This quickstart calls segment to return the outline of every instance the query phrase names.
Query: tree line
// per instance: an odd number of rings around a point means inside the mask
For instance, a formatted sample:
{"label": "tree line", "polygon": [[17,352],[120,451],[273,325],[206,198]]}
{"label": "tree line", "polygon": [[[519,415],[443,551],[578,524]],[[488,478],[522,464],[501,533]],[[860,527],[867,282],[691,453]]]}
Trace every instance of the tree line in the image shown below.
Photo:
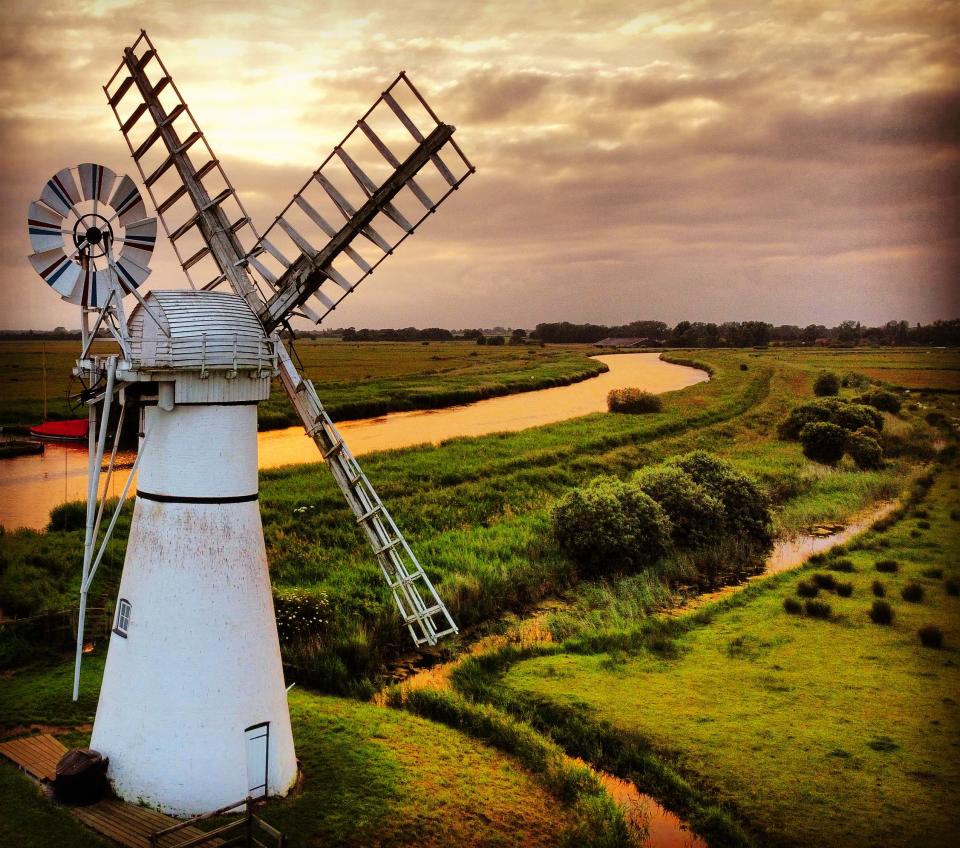
{"label": "tree line", "polygon": [[612,326],[563,322],[538,324],[530,336],[548,343],[594,343],[608,337],[648,339],[653,344],[680,347],[742,347],[763,346],[773,343],[792,345],[824,344],[838,346],[850,346],[858,344],[952,346],[960,345],[960,319],[912,325],[905,321],[891,321],[881,326],[870,327],[855,321],[845,321],[835,327],[813,324],[802,327],[798,325],[776,325],[759,321],[713,323],[681,321],[672,327],[661,321],[641,321]]}

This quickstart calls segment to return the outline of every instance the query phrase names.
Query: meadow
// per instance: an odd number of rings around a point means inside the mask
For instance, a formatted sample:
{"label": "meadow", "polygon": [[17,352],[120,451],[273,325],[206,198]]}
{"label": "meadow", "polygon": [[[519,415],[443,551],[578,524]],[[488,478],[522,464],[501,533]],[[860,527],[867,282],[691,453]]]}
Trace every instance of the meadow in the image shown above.
{"label": "meadow", "polygon": [[[830,769],[861,768],[863,778],[844,815],[861,819],[874,756],[842,745],[832,721],[861,722],[858,740],[919,751],[907,765],[955,797],[953,778],[923,764],[917,734],[904,741],[863,704],[881,698],[881,709],[919,724],[924,713],[901,701],[905,681],[944,692],[957,681],[916,664],[914,608],[900,612],[898,577],[887,582],[903,628],[887,631],[899,656],[861,621],[872,579],[865,549],[850,554],[857,572],[840,575],[854,584],[851,598],[830,597],[834,619],[793,618],[782,610],[798,574],[754,582],[734,597],[681,618],[657,614],[707,585],[667,586],[645,573],[599,582],[585,581],[552,539],[549,510],[559,497],[601,473],[625,478],[639,468],[694,449],[711,450],[756,477],[773,502],[776,533],[785,536],[824,522],[846,522],[881,501],[909,496],[939,457],[952,456],[959,358],[955,352],[879,351],[824,352],[771,349],[672,351],[664,356],[708,369],[712,381],[664,395],[662,411],[643,415],[599,414],[531,430],[367,455],[362,463],[465,633],[432,654],[434,661],[456,656],[478,635],[500,631],[546,598],[563,607],[550,621],[557,641],[542,652],[511,649],[465,663],[453,677],[458,691],[392,699],[421,717],[331,695],[368,699],[409,651],[388,594],[333,482],[314,465],[262,472],[260,505],[278,606],[296,597],[324,611],[325,625],[284,639],[288,681],[296,683],[295,735],[306,740],[339,723],[400,763],[396,785],[403,786],[403,757],[369,730],[382,712],[388,739],[435,738],[435,747],[414,757],[426,770],[462,757],[467,736],[491,775],[507,767],[519,782],[512,789],[489,778],[504,803],[474,840],[464,834],[462,844],[498,844],[497,827],[530,828],[530,844],[628,844],[624,821],[588,773],[571,771],[561,749],[630,779],[683,815],[715,844],[804,844],[803,838],[825,834],[807,820],[838,821],[824,813],[840,783],[818,783],[809,741],[791,739],[793,713],[804,716],[815,739],[849,753],[822,760]],[[816,375],[826,366],[843,375],[884,367],[912,387],[899,414],[884,413],[885,467],[862,471],[846,458],[833,468],[806,459],[798,443],[778,439],[777,426],[798,402],[810,396]],[[20,615],[74,607],[79,567],[82,509],[71,505],[55,513],[49,530],[0,533],[0,607]],[[0,725],[46,723],[72,728],[89,721],[103,648],[100,639],[84,675],[90,698],[75,708],[65,698],[68,665],[26,638],[3,644],[4,665],[15,669],[0,693]],[[863,541],[907,562],[898,532],[916,546],[907,576],[932,581],[927,597],[935,597],[938,578],[922,578],[931,558],[957,560],[949,538],[953,468],[938,472],[926,530],[902,522]],[[277,822],[302,836],[312,829],[330,839],[339,834],[333,808],[307,813],[292,799],[276,806]],[[389,825],[375,810],[391,811],[396,845],[419,841],[417,829],[401,826],[407,805],[420,820],[409,793],[376,794],[370,842]],[[112,607],[130,512],[124,514],[90,604]],[[557,811],[552,825],[538,819],[541,801],[531,802],[527,820],[511,805],[535,784]],[[444,816],[470,819],[472,803],[495,804],[454,786]],[[946,633],[948,652],[955,644],[947,600],[929,615]],[[839,845],[872,844],[849,827]],[[777,821],[770,811],[782,804],[796,806]],[[804,781],[818,800],[805,807]],[[843,679],[843,693],[830,691],[831,679]],[[906,797],[921,784],[898,783]],[[930,714],[945,729],[948,715]],[[926,810],[927,796],[911,796]]]}
{"label": "meadow", "polygon": [[[472,342],[387,343],[347,343],[336,340],[304,340],[294,346],[303,364],[303,374],[313,381],[329,413],[336,420],[375,416],[394,411],[440,408],[500,395],[565,385],[602,373],[607,366],[588,358],[593,349],[585,345],[539,347],[535,345],[479,346]],[[48,417],[52,419],[83,417],[84,413],[68,396],[80,388],[69,376],[80,347],[79,341],[0,341],[0,427],[25,428],[41,422],[44,413],[44,360]],[[260,430],[277,429],[300,424],[278,382],[270,398],[259,409]],[[104,354],[113,350],[107,342],[98,342],[93,351]]]}

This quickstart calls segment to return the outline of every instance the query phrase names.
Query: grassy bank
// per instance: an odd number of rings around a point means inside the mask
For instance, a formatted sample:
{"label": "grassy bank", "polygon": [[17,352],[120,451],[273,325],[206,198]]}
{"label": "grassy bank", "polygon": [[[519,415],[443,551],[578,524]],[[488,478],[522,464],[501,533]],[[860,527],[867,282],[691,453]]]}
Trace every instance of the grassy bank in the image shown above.
{"label": "grassy bank", "polygon": [[[734,596],[681,618],[641,620],[619,631],[601,628],[559,646],[507,650],[464,664],[453,677],[458,686],[473,697],[488,700],[550,733],[572,752],[635,781],[689,817],[702,833],[724,844],[869,846],[950,845],[955,837],[953,811],[960,800],[960,769],[952,753],[960,744],[960,719],[954,694],[960,690],[960,600],[955,596],[960,567],[958,471],[955,465],[940,474],[929,494],[921,487],[901,519],[795,572],[757,582]],[[821,589],[818,599],[831,607],[828,619],[787,613],[783,603],[821,573],[852,586],[849,597]],[[873,624],[869,616],[878,580],[894,614],[892,625]],[[943,648],[924,647],[917,633],[924,626],[940,628]],[[909,601],[902,594],[913,583],[923,591],[920,600]],[[877,561],[896,561],[897,571],[877,571]]]}
{"label": "grassy bank", "polygon": [[[345,343],[333,340],[302,340],[295,346],[304,366],[304,375],[313,380],[324,403],[334,420],[370,417],[393,411],[442,408],[495,396],[570,384],[603,373],[607,366],[588,357],[597,352],[589,345],[566,345],[478,346],[471,342],[397,343]],[[42,421],[44,392],[43,363],[46,357],[46,385],[48,416],[53,419],[83,417],[67,400],[71,387],[70,373],[79,350],[78,341],[18,342],[0,341],[0,427],[29,427]],[[278,382],[270,399],[259,407],[259,426],[262,431],[300,424]],[[99,352],[108,352],[109,346],[102,342]]]}
{"label": "grassy bank", "polygon": [[[898,454],[880,471],[864,472],[845,462],[832,469],[805,460],[798,443],[778,441],[775,427],[799,398],[808,395],[818,368],[780,353],[697,351],[694,357],[715,372],[713,380],[664,396],[664,411],[646,416],[599,414],[531,430],[473,439],[455,439],[438,446],[381,453],[364,457],[365,468],[462,627],[476,626],[509,610],[518,610],[577,583],[577,572],[553,544],[547,526],[549,509],[558,496],[598,474],[627,475],[643,465],[696,448],[711,449],[758,476],[776,504],[779,530],[786,533],[819,521],[842,520],[875,501],[895,495],[926,454],[937,431],[924,422],[925,410],[889,417],[888,429],[905,431]],[[380,575],[331,478],[315,465],[274,470],[261,474],[261,504],[272,577],[278,592],[297,587],[329,598],[329,627],[305,637],[303,650],[289,650],[287,657],[298,678],[335,692],[363,691],[385,661],[409,649]],[[0,606],[22,615],[47,607],[73,607],[81,546],[80,510],[73,510],[72,531],[4,533],[0,548],[7,564],[0,578]],[[130,515],[124,515],[97,580],[95,604],[112,604]]]}
{"label": "grassy bank", "polygon": [[[523,760],[469,736],[406,712],[315,694],[297,687],[289,695],[295,743],[303,774],[302,787],[288,799],[273,801],[264,809],[263,818],[286,833],[293,846],[419,845],[429,848],[452,845],[512,847],[521,832],[525,846],[625,845],[623,821],[613,804],[583,769],[573,770],[562,766],[547,773],[528,768]],[[76,706],[69,699],[72,666],[68,663],[20,673],[5,680],[0,695],[0,722],[9,726],[34,722],[60,725],[67,745],[85,744],[87,732],[70,728],[91,720],[103,662],[96,656],[85,664],[83,696]],[[100,844],[67,814],[39,796],[28,780],[6,763],[0,766],[0,790],[19,803],[7,807],[0,828],[3,844],[82,846]]]}

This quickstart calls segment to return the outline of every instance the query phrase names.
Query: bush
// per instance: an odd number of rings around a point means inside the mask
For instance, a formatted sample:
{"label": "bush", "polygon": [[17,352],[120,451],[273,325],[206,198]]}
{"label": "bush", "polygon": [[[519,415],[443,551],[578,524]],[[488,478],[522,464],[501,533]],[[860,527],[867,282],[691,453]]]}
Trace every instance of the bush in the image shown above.
{"label": "bush", "polygon": [[885,596],[885,588],[882,582],[878,580],[874,580],[872,584],[872,593],[877,597],[881,597],[881,598]]}
{"label": "bush", "polygon": [[869,378],[865,374],[858,372],[847,372],[842,379],[842,387],[864,389],[869,388],[870,382]]}
{"label": "bush", "polygon": [[862,430],[871,428],[862,428],[849,436],[846,443],[846,450],[849,454],[858,468],[865,470],[882,468],[884,464],[883,450],[879,442],[875,439],[862,434]]}
{"label": "bush", "polygon": [[828,562],[826,566],[829,570],[836,572],[853,573],[857,570],[854,564],[850,559],[842,558]]}
{"label": "bush", "polygon": [[840,387],[840,379],[834,372],[824,371],[819,374],[814,382],[813,387],[814,392],[818,397],[835,396],[838,394]]}
{"label": "bush", "polygon": [[803,452],[809,459],[822,463],[832,465],[837,463],[842,457],[845,451],[847,440],[847,432],[838,425],[826,422],[814,422],[804,426],[800,434],[800,439],[803,446]]}
{"label": "bush", "polygon": [[815,598],[819,592],[819,587],[806,581],[800,581],[796,587],[796,592],[800,597],[807,598]]}
{"label": "bush", "polygon": [[929,521],[923,520],[917,522],[917,527],[920,529],[930,529],[931,526]]}
{"label": "bush", "polygon": [[664,509],[672,524],[672,538],[675,545],[682,548],[700,549],[716,545],[722,540],[725,530],[725,516],[723,504],[677,466],[660,466],[637,472],[633,482]]}
{"label": "bush", "polygon": [[739,368],[742,371],[747,371],[749,366],[745,363],[740,363]]}
{"label": "bush", "polygon": [[799,601],[791,597],[786,597],[783,602],[783,606],[785,611],[790,614],[799,615],[802,611],[802,607]]}
{"label": "bush", "polygon": [[943,579],[943,569],[939,567],[933,567],[924,570],[921,572],[921,576],[932,579]]}
{"label": "bush", "polygon": [[773,532],[769,499],[753,478],[736,470],[728,463],[705,451],[695,451],[679,458],[670,463],[679,467],[723,505],[727,534],[743,541],[749,546],[761,551],[767,551],[772,546]]}
{"label": "bush", "polygon": [[813,599],[805,601],[804,606],[805,611],[808,616],[816,618],[826,619],[830,617],[832,613],[832,609],[829,603]]}
{"label": "bush", "polygon": [[818,400],[805,402],[794,408],[778,428],[778,434],[781,439],[795,440],[800,437],[800,432],[806,424],[819,422],[835,424],[852,433],[862,427],[870,427],[879,432],[883,430],[883,417],[879,411],[868,406],[850,403],[838,398],[824,398]]}
{"label": "bush", "polygon": [[952,578],[946,580],[944,583],[944,587],[948,595],[955,597],[960,596],[960,583]]}
{"label": "bush", "polygon": [[50,512],[50,516],[46,531],[61,531],[84,530],[86,522],[86,501],[69,501],[54,507]]}
{"label": "bush", "polygon": [[863,426],[854,431],[853,435],[861,435],[875,440],[879,442],[881,435],[878,430],[871,426]]}
{"label": "bush", "polygon": [[612,389],[608,394],[607,399],[608,411],[616,413],[639,414],[660,412],[662,408],[662,402],[659,396],[650,392],[634,388]]}
{"label": "bush", "polygon": [[557,503],[552,513],[554,535],[560,547],[582,566],[586,575],[591,576],[609,572],[632,571],[655,564],[667,554],[671,547],[671,524],[664,509],[639,488],[612,477],[599,477],[584,487],[572,490]]}
{"label": "bush", "polygon": [[896,573],[899,569],[899,563],[894,560],[884,559],[886,560],[880,560],[875,563],[875,568],[878,572],[885,573]]}
{"label": "bush", "polygon": [[922,644],[926,647],[938,649],[943,646],[943,633],[941,629],[934,625],[928,625],[921,627],[918,631],[918,635]]}
{"label": "bush", "polygon": [[849,582],[843,583],[838,582],[835,586],[835,591],[838,596],[843,597],[851,597],[854,589],[853,584]]}
{"label": "bush", "polygon": [[863,404],[871,406],[876,409],[894,414],[899,413],[901,408],[901,400],[893,393],[884,389],[879,389],[864,394],[857,398],[857,402]]}
{"label": "bush", "polygon": [[836,580],[832,574],[816,573],[812,575],[811,579],[814,585],[827,591],[833,591],[836,586]]}
{"label": "bush", "polygon": [[912,581],[901,589],[901,597],[906,601],[913,603],[921,603],[925,592],[923,588],[919,583]]}
{"label": "bush", "polygon": [[894,617],[892,608],[888,602],[883,600],[875,600],[868,614],[872,622],[876,624],[888,625],[892,624]]}

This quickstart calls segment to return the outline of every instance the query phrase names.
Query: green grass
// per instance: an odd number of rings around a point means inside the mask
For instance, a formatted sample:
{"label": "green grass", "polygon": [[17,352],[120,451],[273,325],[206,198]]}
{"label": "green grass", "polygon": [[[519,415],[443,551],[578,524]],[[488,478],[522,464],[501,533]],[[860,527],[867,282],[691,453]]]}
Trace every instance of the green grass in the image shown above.
{"label": "green grass", "polygon": [[[710,803],[735,811],[760,843],[775,845],[949,845],[956,836],[951,810],[960,804],[960,766],[953,752],[960,746],[960,725],[954,693],[960,690],[960,605],[943,590],[942,580],[922,576],[933,564],[954,578],[960,573],[960,542],[948,516],[958,506],[957,470],[943,473],[924,503],[932,528],[913,537],[913,522],[901,521],[883,534],[872,533],[845,554],[858,570],[848,575],[855,588],[850,598],[822,593],[834,609],[830,621],[786,614],[781,605],[811,568],[754,584],[736,599],[705,608],[668,627],[669,651],[650,649],[651,642],[635,641],[636,650],[618,654],[557,650],[513,664],[501,682],[508,692],[548,703],[650,751]],[[884,576],[897,618],[889,628],[872,624],[866,614],[872,599],[873,563],[880,551],[901,561],[900,573]],[[946,636],[943,650],[921,647],[916,631],[927,623],[939,626]],[[922,604],[900,602],[899,589],[913,579],[926,589]]]}
{"label": "green grass", "polygon": [[[601,473],[626,477],[639,467],[698,447],[716,451],[757,476],[776,502],[778,528],[785,533],[822,521],[843,520],[881,498],[895,497],[936,434],[917,413],[906,412],[896,421],[912,433],[907,452],[881,471],[861,473],[845,462],[833,470],[806,461],[798,444],[778,441],[774,430],[798,398],[807,395],[818,369],[794,352],[697,351],[691,356],[714,373],[712,381],[664,395],[664,411],[644,416],[598,414],[521,432],[450,440],[440,445],[372,454],[363,458],[364,467],[462,627],[474,626],[573,586],[578,574],[551,542],[548,525],[549,507],[568,490]],[[363,691],[384,661],[410,649],[371,555],[330,476],[312,464],[277,469],[261,473],[261,507],[273,582],[277,586],[328,592],[333,613],[329,629],[303,653],[287,652],[298,679],[335,692]],[[44,608],[68,608],[74,605],[82,534],[78,531],[40,534],[24,531],[0,535],[0,553],[8,563],[0,575],[0,606],[23,613]],[[130,513],[121,519],[90,603],[109,607],[115,594]]]}
{"label": "green grass", "polygon": [[[285,832],[293,846],[420,845],[513,846],[520,832],[526,845],[587,844],[578,840],[584,833],[601,844],[616,845],[624,823],[599,789],[563,794],[557,780],[525,768],[517,759],[474,738],[407,712],[313,693],[296,687],[289,697],[296,749],[303,772],[303,788],[287,799],[270,802],[262,818]],[[91,720],[103,665],[102,656],[85,660],[81,702],[70,702],[71,662],[21,672],[5,680],[0,690],[0,721],[9,726],[35,722],[58,725],[65,730]],[[51,803],[40,798],[28,782],[7,765],[0,765],[0,790],[21,802],[6,808],[0,828],[0,845],[99,845]],[[597,817],[578,800],[599,794],[606,800],[607,817]],[[67,744],[85,744],[86,734],[65,732]]]}
{"label": "green grass", "polygon": [[[607,371],[605,364],[588,357],[597,352],[588,345],[515,346],[489,347],[467,342],[397,343],[346,343],[329,340],[302,340],[295,345],[304,366],[303,374],[312,379],[326,408],[335,420],[369,417],[393,411],[440,408],[495,396],[570,384]],[[43,359],[46,355],[48,416],[54,419],[82,417],[85,413],[74,408],[66,396],[79,387],[71,382],[71,370],[80,349],[78,341],[29,342],[0,340],[0,426],[28,427],[41,421],[43,410]],[[259,406],[259,426],[262,431],[301,424],[278,381],[269,400]],[[101,352],[109,351],[109,343],[97,343]]]}

